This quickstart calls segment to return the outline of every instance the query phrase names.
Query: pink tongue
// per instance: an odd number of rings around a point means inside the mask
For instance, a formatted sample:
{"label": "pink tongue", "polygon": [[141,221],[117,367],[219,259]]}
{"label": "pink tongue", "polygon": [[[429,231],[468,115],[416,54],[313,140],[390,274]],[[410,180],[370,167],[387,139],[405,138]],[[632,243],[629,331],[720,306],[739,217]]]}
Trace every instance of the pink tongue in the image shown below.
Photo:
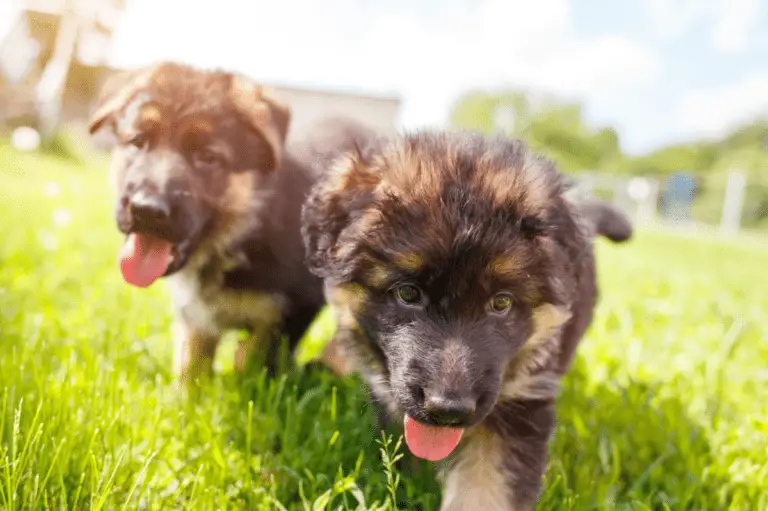
{"label": "pink tongue", "polygon": [[126,282],[138,287],[147,287],[164,274],[170,261],[171,243],[148,235],[134,233],[129,235],[119,254],[121,272]]}
{"label": "pink tongue", "polygon": [[458,445],[463,433],[464,429],[432,426],[421,423],[406,415],[404,423],[406,444],[414,456],[431,461],[438,461],[448,456]]}

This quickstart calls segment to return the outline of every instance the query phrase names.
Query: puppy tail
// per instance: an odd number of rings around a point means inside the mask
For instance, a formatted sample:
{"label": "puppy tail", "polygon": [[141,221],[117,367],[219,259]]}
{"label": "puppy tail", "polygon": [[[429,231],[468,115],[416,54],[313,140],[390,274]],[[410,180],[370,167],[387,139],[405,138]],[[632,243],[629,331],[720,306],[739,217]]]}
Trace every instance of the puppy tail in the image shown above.
{"label": "puppy tail", "polygon": [[602,236],[616,243],[620,243],[628,241],[633,236],[633,227],[628,217],[618,209],[612,205],[604,201],[594,200],[581,201],[575,205],[578,212],[588,223],[593,236]]}

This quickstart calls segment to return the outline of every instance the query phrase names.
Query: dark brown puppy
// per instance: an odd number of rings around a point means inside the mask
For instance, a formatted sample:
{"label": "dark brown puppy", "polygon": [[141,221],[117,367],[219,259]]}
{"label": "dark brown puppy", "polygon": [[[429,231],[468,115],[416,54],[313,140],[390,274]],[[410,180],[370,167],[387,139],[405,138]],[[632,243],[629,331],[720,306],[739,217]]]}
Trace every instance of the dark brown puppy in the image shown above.
{"label": "dark brown puppy", "polygon": [[592,237],[599,232],[617,241],[629,238],[630,232],[605,228],[619,223],[596,222],[595,211],[620,221],[622,215],[606,205],[586,208],[567,202],[560,176],[551,162],[533,155],[521,142],[469,133],[445,133],[425,131],[390,143],[378,142],[340,157],[313,189],[303,211],[303,232],[310,269],[325,280],[326,297],[337,313],[339,328],[336,340],[363,375],[375,397],[396,421],[404,421],[406,441],[412,454],[435,461],[445,458],[443,510],[529,510],[537,502],[547,461],[549,440],[555,424],[554,405],[561,379],[569,367],[575,349],[591,320],[597,296]]}
{"label": "dark brown puppy", "polygon": [[320,280],[306,269],[300,233],[300,209],[314,178],[308,166],[310,158],[302,152],[302,161],[284,151],[291,111],[271,96],[269,91],[245,77],[222,71],[205,71],[174,63],[164,63],[147,68],[123,73],[108,81],[90,124],[91,134],[108,129],[116,138],[111,165],[112,180],[117,193],[115,214],[118,228],[127,236],[121,255],[121,269],[127,282],[144,288],[162,277],[168,281],[176,313],[175,337],[176,343],[175,369],[184,380],[209,371],[222,332],[234,328],[249,330],[251,336],[238,347],[235,366],[240,370],[258,353],[270,357],[262,348],[272,348],[279,333],[285,334],[293,347],[324,303]]}

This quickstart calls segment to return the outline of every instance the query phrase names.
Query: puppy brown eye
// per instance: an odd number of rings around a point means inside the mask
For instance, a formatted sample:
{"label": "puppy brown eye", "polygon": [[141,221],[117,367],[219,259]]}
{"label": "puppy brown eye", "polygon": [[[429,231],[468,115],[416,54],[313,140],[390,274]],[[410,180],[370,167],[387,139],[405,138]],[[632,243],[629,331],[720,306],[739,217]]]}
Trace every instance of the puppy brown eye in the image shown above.
{"label": "puppy brown eye", "polygon": [[139,149],[143,148],[147,145],[148,139],[147,135],[143,133],[137,133],[129,140],[129,144]]}
{"label": "puppy brown eye", "polygon": [[196,163],[205,166],[211,166],[217,164],[219,160],[218,154],[213,151],[205,149],[203,149],[196,152],[194,156]]}
{"label": "puppy brown eye", "polygon": [[400,302],[406,305],[418,305],[421,301],[421,292],[416,286],[410,285],[404,285],[395,289],[395,293],[397,297]]}
{"label": "puppy brown eye", "polygon": [[513,300],[510,294],[504,293],[500,293],[493,297],[490,303],[490,307],[491,311],[497,314],[504,314],[511,308],[513,304]]}

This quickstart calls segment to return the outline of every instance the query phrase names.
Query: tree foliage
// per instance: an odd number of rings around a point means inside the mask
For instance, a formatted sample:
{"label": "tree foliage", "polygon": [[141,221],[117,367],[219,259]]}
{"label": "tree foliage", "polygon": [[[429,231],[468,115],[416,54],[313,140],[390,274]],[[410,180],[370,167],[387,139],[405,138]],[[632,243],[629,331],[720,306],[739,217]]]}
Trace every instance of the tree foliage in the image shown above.
{"label": "tree foliage", "polygon": [[456,101],[450,115],[451,127],[477,129],[487,133],[496,132],[525,139],[532,147],[544,151],[558,163],[565,172],[585,170],[618,173],[663,176],[682,169],[697,174],[721,173],[736,166],[748,171],[759,179],[768,181],[768,122],[768,118],[758,118],[739,127],[718,140],[704,140],[666,146],[641,156],[629,156],[622,152],[619,134],[612,126],[594,127],[585,122],[582,106],[577,103],[563,101],[553,97],[530,94],[525,91],[511,90],[491,92],[470,91]]}
{"label": "tree foliage", "polygon": [[616,131],[609,127],[594,129],[585,124],[581,104],[559,102],[547,97],[536,97],[520,92],[485,93],[481,92],[470,92],[457,102],[451,112],[451,126],[477,129],[487,133],[498,132],[525,139],[536,149],[545,149],[550,156],[556,159],[563,170],[569,170],[610,168],[617,165],[621,157],[619,137]]}

